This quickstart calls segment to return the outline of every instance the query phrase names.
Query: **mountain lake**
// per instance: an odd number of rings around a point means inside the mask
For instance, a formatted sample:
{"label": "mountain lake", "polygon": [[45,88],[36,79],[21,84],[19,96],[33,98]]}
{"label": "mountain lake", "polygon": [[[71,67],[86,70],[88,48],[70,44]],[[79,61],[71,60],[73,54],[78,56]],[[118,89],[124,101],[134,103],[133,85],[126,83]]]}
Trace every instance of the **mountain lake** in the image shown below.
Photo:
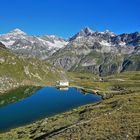
{"label": "mountain lake", "polygon": [[88,104],[93,103],[100,102],[102,99],[102,97],[94,94],[92,93],[83,93],[79,90],[77,88],[71,87],[66,90],[61,90],[54,87],[46,87],[39,90],[30,96],[23,99],[14,103],[11,103],[2,107],[0,107],[0,130],[1,132],[6,131],[12,128],[16,128],[16,127],[25,125],[41,119],[49,117],[63,112],[68,111],[77,107]]}

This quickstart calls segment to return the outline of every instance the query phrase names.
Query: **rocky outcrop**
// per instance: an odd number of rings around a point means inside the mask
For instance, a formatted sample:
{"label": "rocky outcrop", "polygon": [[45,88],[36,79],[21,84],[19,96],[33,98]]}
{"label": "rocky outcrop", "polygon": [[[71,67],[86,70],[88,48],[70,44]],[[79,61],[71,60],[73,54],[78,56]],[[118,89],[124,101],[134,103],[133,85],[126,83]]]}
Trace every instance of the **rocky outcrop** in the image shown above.
{"label": "rocky outcrop", "polygon": [[5,45],[4,44],[0,42],[0,49],[6,49]]}

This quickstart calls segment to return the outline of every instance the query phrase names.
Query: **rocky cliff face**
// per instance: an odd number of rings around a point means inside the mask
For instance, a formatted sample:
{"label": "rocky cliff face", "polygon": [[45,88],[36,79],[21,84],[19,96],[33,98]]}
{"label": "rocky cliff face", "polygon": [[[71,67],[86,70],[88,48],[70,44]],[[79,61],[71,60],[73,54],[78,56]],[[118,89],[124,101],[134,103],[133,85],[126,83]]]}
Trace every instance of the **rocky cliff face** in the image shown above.
{"label": "rocky cliff face", "polygon": [[4,44],[0,42],[0,50],[6,49],[5,45]]}

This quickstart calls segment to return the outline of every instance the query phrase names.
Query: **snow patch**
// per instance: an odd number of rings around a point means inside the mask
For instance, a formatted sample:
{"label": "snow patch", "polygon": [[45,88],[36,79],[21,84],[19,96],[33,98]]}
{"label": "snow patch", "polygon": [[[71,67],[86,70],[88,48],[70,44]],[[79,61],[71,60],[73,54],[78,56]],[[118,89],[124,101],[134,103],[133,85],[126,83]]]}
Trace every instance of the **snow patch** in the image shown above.
{"label": "snow patch", "polygon": [[121,46],[125,46],[127,44],[124,42],[120,42],[119,45]]}
{"label": "snow patch", "polygon": [[54,40],[54,43],[49,41],[44,40],[40,38],[38,38],[43,44],[48,46],[50,48],[48,49],[57,48],[62,48],[66,45],[69,43],[65,41]]}
{"label": "snow patch", "polygon": [[104,40],[99,43],[102,45],[107,46],[111,46],[113,44],[106,42],[108,41],[104,41]]}
{"label": "snow patch", "polygon": [[8,47],[14,44],[15,41],[11,40],[7,41],[0,41],[7,47]]}

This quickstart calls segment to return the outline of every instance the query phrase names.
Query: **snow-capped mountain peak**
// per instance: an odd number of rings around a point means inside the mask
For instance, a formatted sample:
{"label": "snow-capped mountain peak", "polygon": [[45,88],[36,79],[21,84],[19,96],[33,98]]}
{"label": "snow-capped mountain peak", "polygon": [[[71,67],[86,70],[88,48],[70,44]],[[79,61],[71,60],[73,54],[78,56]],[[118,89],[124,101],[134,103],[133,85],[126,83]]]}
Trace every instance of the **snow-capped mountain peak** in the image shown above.
{"label": "snow-capped mountain peak", "polygon": [[27,34],[19,29],[17,28],[13,30],[8,33],[0,35],[0,40],[6,47],[10,48],[12,45],[13,47],[13,45],[16,41],[20,39],[21,40],[22,38],[22,41],[25,37],[26,39]]}
{"label": "snow-capped mountain peak", "polygon": [[21,30],[17,28],[9,32],[10,34],[17,35],[28,35],[26,33]]}

